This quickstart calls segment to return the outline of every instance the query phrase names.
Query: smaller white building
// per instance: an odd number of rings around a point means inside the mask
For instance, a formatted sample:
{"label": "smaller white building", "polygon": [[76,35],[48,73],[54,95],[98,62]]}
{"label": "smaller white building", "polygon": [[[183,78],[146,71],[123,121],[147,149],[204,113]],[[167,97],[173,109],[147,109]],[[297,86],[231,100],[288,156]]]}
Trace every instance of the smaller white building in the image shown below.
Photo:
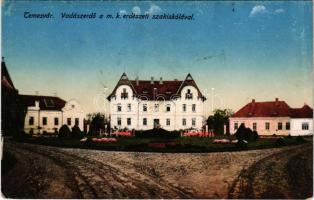
{"label": "smaller white building", "polygon": [[293,136],[304,135],[313,135],[313,109],[308,106],[309,105],[305,105],[301,108],[295,108],[291,110],[291,116],[290,120],[291,126],[290,134]]}
{"label": "smaller white building", "polygon": [[75,100],[70,100],[67,102],[62,99],[58,97],[50,96],[26,95],[18,95],[21,101],[27,109],[25,118],[24,127],[24,132],[34,134],[55,133],[59,130],[62,125],[67,125],[70,129],[76,124],[83,132],[84,124],[84,112],[81,108],[80,104]]}

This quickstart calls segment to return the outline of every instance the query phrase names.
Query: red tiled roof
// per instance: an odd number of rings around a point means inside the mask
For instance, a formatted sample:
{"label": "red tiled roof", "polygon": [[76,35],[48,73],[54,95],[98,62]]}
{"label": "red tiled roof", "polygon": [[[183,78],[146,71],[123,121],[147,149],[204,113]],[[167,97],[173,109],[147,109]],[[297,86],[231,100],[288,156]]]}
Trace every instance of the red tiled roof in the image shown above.
{"label": "red tiled roof", "polygon": [[281,117],[302,118],[312,118],[313,116],[313,110],[308,106],[307,105],[301,108],[291,108],[285,101],[281,101],[275,100],[277,101],[261,102],[255,102],[255,100],[253,100],[253,101],[247,104],[234,114],[232,117],[245,117],[243,118],[250,117]]}
{"label": "red tiled roof", "polygon": [[309,105],[305,105],[301,108],[292,108],[291,111],[291,118],[313,118],[313,109],[308,106]]}
{"label": "red tiled roof", "polygon": [[[150,80],[129,80],[124,72],[123,74],[112,92],[108,97],[108,100],[110,100],[110,97],[114,96],[115,94],[116,89],[121,85],[129,85],[132,89],[134,93],[137,97],[141,97],[141,99],[146,100],[158,100],[162,99],[169,100],[172,98],[176,97],[180,97],[180,92],[183,87],[188,85],[193,86],[197,89],[198,93],[198,97],[205,99],[205,98],[200,91],[195,82],[192,78],[190,74],[188,74],[187,78],[184,80],[162,80],[162,84],[159,80],[154,80],[153,82]],[[156,88],[156,92],[154,91]]]}
{"label": "red tiled roof", "polygon": [[153,82],[155,83],[151,84],[151,81],[140,80],[138,81],[138,85],[136,84],[136,80],[132,80],[130,81],[139,97],[140,95],[141,97],[142,95],[144,100],[146,96],[148,100],[149,99],[153,99],[154,97],[154,88],[156,88],[157,95],[156,95],[155,99],[161,98],[170,99],[174,96],[179,96],[177,95],[176,95],[182,83],[182,81],[164,81],[161,85],[158,80]]}
{"label": "red tiled roof", "polygon": [[35,106],[35,101],[39,101],[39,106],[41,110],[61,110],[65,105],[66,101],[58,97],[50,96],[46,96],[28,95],[19,95],[19,97],[22,103],[26,106]]}

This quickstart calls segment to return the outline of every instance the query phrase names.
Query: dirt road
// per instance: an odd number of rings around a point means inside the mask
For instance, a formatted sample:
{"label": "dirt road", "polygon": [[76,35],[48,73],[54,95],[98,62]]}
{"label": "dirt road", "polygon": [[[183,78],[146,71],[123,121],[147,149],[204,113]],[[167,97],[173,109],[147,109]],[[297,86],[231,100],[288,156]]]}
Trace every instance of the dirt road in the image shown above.
{"label": "dirt road", "polygon": [[[73,149],[67,149],[37,145],[17,143],[6,141],[3,148],[16,157],[17,162],[12,169],[2,176],[2,191],[5,196],[12,198],[233,198],[242,197],[243,192],[250,197],[248,191],[256,191],[255,183],[264,184],[266,180],[255,178],[263,176],[255,172],[264,173],[263,168],[258,166],[270,165],[268,159],[277,160],[283,158],[283,163],[289,163],[290,158],[303,153],[312,149],[312,145],[305,145],[272,149],[235,152],[213,153],[148,153],[126,152],[110,152],[93,150]],[[246,174],[253,174],[254,170],[254,178],[247,180]],[[291,189],[289,180],[287,185],[286,190]],[[248,182],[247,187],[242,187],[244,182]],[[281,167],[276,175],[280,176]],[[271,168],[266,173],[273,173]],[[289,197],[294,194],[287,192]],[[258,193],[253,194],[258,197]]]}

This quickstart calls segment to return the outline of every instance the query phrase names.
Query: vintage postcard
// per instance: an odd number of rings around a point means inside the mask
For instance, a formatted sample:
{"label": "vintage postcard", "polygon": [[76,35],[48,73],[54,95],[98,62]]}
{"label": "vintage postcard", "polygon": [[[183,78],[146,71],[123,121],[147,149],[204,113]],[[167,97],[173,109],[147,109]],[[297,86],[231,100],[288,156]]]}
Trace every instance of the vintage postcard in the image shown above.
{"label": "vintage postcard", "polygon": [[3,198],[62,199],[275,199],[304,199],[313,197],[313,1],[96,1],[92,0],[72,1],[1,0],[1,194]]}

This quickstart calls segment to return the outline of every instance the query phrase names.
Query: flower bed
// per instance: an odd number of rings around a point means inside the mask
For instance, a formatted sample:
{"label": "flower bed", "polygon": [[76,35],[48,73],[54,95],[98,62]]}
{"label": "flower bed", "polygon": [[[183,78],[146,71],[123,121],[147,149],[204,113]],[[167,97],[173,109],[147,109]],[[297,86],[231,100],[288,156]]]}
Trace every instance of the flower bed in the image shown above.
{"label": "flower bed", "polygon": [[117,137],[118,136],[128,137],[132,137],[132,133],[130,132],[115,132],[110,135],[115,136]]}
{"label": "flower bed", "polygon": [[92,138],[92,141],[96,143],[106,143],[117,142],[117,139],[115,138]]}
{"label": "flower bed", "polygon": [[183,137],[209,137],[215,135],[207,132],[186,132],[188,133],[183,133]]}

